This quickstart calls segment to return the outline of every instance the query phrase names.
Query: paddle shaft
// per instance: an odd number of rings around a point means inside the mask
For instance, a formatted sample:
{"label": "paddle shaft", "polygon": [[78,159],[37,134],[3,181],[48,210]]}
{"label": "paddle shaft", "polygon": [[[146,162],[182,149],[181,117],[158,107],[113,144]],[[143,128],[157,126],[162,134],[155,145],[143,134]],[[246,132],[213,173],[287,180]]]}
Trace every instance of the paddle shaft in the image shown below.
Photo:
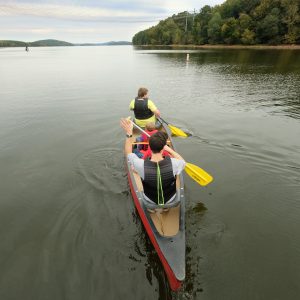
{"label": "paddle shaft", "polygon": [[169,125],[169,123],[165,121],[162,117],[157,117],[159,121],[160,120],[166,124]]}
{"label": "paddle shaft", "polygon": [[167,126],[168,124],[169,129],[170,129],[172,134],[176,136],[183,137],[187,137],[188,135],[182,130],[181,129],[174,126],[170,124],[160,117],[158,117],[158,119],[161,123],[164,122]]}

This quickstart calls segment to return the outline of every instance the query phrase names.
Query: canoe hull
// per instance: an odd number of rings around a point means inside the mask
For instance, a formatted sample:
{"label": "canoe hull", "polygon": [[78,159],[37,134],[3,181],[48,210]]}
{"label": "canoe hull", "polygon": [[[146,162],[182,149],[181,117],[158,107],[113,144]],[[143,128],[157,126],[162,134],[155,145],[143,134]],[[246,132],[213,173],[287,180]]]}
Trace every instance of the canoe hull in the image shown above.
{"label": "canoe hull", "polygon": [[132,170],[128,160],[126,164],[127,168],[128,180],[132,196],[137,210],[147,233],[161,261],[168,279],[170,287],[173,291],[179,290],[185,277],[185,217],[185,200],[183,190],[183,178],[180,174],[180,196],[181,198],[179,220],[179,231],[173,236],[162,236],[157,230],[151,219],[150,215],[145,206],[143,200],[143,193],[139,190]]}
{"label": "canoe hull", "polygon": [[159,257],[162,263],[166,273],[170,286],[173,291],[177,291],[181,286],[182,281],[178,280],[175,275],[167,261],[159,246],[153,231],[149,222],[141,205],[137,195],[135,191],[136,191],[129,173],[128,174],[128,179],[132,195],[135,205],[143,224],[146,231]]}

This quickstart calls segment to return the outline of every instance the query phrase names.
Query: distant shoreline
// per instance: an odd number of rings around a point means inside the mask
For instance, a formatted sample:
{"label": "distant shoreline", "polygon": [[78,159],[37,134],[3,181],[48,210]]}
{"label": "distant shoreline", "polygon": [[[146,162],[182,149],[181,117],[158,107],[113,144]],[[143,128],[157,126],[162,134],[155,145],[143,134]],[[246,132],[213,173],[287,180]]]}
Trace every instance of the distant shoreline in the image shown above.
{"label": "distant shoreline", "polygon": [[300,50],[300,45],[225,45],[221,44],[217,45],[211,45],[208,44],[204,45],[132,45],[135,47],[151,48],[152,47],[159,47],[180,48],[184,48],[203,49],[277,49]]}
{"label": "distant shoreline", "polygon": [[63,41],[52,39],[48,39],[44,40],[40,40],[32,42],[28,42],[12,40],[0,40],[0,48],[17,47],[48,47],[67,46],[109,46],[126,45],[130,45],[133,43],[126,41],[113,41],[102,43],[71,43]]}
{"label": "distant shoreline", "polygon": [[[96,45],[98,44],[93,45],[89,44],[75,45],[75,44],[73,45],[46,45],[40,46],[28,45],[28,48],[34,48],[55,47],[102,47],[107,46],[111,47],[118,46],[134,46],[130,44],[105,44],[101,45],[103,44]],[[26,47],[26,45],[8,46],[1,46],[0,44],[0,49],[5,48],[22,48]]]}

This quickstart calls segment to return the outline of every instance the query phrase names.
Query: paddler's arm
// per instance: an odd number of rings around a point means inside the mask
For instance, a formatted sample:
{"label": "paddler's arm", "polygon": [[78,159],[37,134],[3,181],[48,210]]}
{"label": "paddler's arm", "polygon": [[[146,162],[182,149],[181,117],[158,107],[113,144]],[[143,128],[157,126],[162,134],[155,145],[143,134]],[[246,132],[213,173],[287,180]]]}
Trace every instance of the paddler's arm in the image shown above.
{"label": "paddler's arm", "polygon": [[[127,135],[132,136],[133,128],[132,122],[130,120],[122,118],[120,121],[120,125],[123,129],[125,133]],[[132,153],[132,143],[134,142],[134,138],[133,137],[129,137],[129,138],[126,136],[125,145],[124,149],[126,156],[131,153]]]}
{"label": "paddler's arm", "polygon": [[180,160],[184,160],[180,155],[171,148],[169,146],[165,145],[164,148],[164,150],[168,152],[172,157]]}
{"label": "paddler's arm", "polygon": [[160,111],[158,109],[152,112],[154,113],[156,117],[160,117]]}
{"label": "paddler's arm", "polygon": [[169,154],[174,158],[171,158],[173,171],[174,176],[176,176],[180,174],[183,170],[185,168],[186,164],[185,160],[176,152],[168,146],[166,145],[165,144],[164,149],[165,151],[169,152]]}
{"label": "paddler's arm", "polygon": [[135,99],[134,101],[133,99],[130,103],[129,108],[129,110],[134,110]]}
{"label": "paddler's arm", "polygon": [[148,100],[148,108],[154,113],[156,117],[160,117],[160,112],[155,105],[152,100]]}

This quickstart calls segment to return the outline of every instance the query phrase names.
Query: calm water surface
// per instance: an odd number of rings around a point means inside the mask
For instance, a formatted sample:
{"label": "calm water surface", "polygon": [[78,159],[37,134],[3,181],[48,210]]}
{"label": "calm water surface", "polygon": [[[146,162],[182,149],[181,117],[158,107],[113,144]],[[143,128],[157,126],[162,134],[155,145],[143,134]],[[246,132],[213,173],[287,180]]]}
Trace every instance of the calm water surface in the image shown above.
{"label": "calm water surface", "polygon": [[[85,47],[31,48],[28,53],[22,48],[0,49],[0,299],[6,300],[159,299],[239,300],[244,299],[300,299],[300,52],[287,50],[201,50],[197,51],[143,50],[124,47]],[[119,127],[119,118],[129,116],[128,105],[140,86],[149,87],[151,97],[169,122],[190,132],[192,136],[186,139],[175,139],[178,150],[187,160],[202,167],[214,176],[214,182],[204,189],[185,175],[186,198],[187,274],[183,289],[177,294],[170,292],[161,264],[145,233],[134,207],[127,182],[122,151],[124,135]],[[191,61],[185,61],[187,51]]]}

